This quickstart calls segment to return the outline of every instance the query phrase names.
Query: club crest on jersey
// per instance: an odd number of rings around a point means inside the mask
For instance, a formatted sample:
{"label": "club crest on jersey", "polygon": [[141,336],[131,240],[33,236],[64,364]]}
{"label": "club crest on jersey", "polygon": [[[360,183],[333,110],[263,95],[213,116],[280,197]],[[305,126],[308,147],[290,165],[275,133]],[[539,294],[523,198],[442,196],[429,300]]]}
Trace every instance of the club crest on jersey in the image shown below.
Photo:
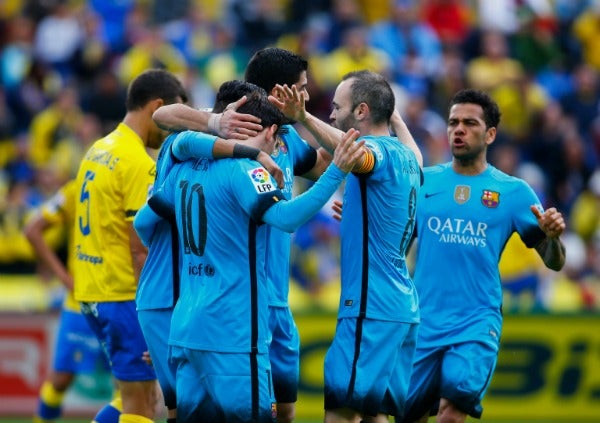
{"label": "club crest on jersey", "polygon": [[277,136],[275,144],[272,154],[270,155],[275,158],[279,156],[280,154],[284,155],[288,155],[288,150],[287,146],[281,137]]}
{"label": "club crest on jersey", "polygon": [[275,191],[276,187],[271,178],[269,173],[263,167],[259,167],[250,170],[247,172],[254,186],[256,191],[261,194],[264,193]]}
{"label": "club crest on jersey", "polygon": [[481,199],[483,205],[489,208],[496,208],[499,204],[499,199],[500,193],[498,192],[493,191],[489,190],[483,190],[483,193]]}
{"label": "club crest on jersey", "polygon": [[458,185],[455,187],[454,194],[454,198],[455,202],[459,204],[463,204],[467,202],[470,198],[471,191],[471,187],[470,186],[462,185]]}
{"label": "club crest on jersey", "polygon": [[278,418],[277,417],[277,407],[276,403],[271,403],[271,417],[274,419]]}

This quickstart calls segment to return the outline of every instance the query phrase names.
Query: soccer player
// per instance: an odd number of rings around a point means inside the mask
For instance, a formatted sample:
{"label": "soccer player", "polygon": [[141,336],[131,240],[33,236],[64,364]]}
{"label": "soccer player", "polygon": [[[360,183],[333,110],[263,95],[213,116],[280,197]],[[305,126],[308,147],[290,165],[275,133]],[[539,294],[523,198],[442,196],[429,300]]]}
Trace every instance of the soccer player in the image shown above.
{"label": "soccer player", "polygon": [[[278,423],[285,423],[294,420],[299,378],[299,354],[300,342],[297,328],[288,304],[290,251],[291,247],[290,234],[274,227],[269,229],[269,251],[267,265],[268,278],[271,286],[269,301],[271,338],[269,352],[272,367],[274,388],[278,411]],[[258,85],[273,96],[278,96],[277,84],[295,87],[297,91],[303,93],[305,101],[309,100],[307,72],[308,63],[304,58],[285,49],[269,47],[256,52],[248,63],[245,74],[245,81]],[[283,172],[285,185],[282,191],[286,199],[292,199],[294,176],[301,176],[314,181],[321,175],[331,159],[329,152],[323,148],[315,149],[301,137],[291,123],[287,121],[284,132],[278,137],[277,144],[272,156]],[[200,113],[184,105],[174,104],[157,110],[154,117],[162,126],[178,129],[197,129]],[[399,114],[395,114],[393,124],[395,131],[402,136],[402,140],[410,140],[416,146]],[[340,139],[343,132],[330,126],[331,135],[336,141]],[[239,129],[240,133],[251,133],[245,129]]]}
{"label": "soccer player", "polygon": [[502,297],[498,263],[503,249],[510,236],[516,231],[528,247],[535,248],[549,269],[560,270],[565,262],[565,250],[559,238],[565,229],[564,217],[553,207],[543,212],[539,199],[525,181],[505,174],[488,163],[486,157],[488,146],[494,142],[500,119],[499,107],[486,93],[467,89],[458,92],[450,102],[447,132],[453,158],[451,162],[425,168],[424,183],[418,198],[417,217],[417,254],[414,277],[420,300],[422,320],[419,330],[413,371],[405,416],[396,418],[398,422],[426,422],[432,408],[437,412],[437,422],[465,422],[468,414],[478,419],[482,413],[481,402],[491,379],[496,364],[502,328]]}
{"label": "soccer player", "polygon": [[[179,294],[179,261],[180,257],[177,239],[177,227],[175,221],[161,221],[156,226],[154,234],[148,246],[148,255],[140,276],[136,297],[136,303],[138,318],[158,380],[162,390],[168,415],[168,422],[174,422],[176,418],[176,408],[175,379],[176,369],[168,359],[168,336],[170,332],[172,311]],[[235,140],[226,140],[205,133],[188,131],[169,135],[161,147],[157,161],[154,187],[160,187],[173,166],[177,163],[195,157],[219,158],[239,155]],[[233,80],[223,83],[216,97],[212,113],[222,113],[226,106],[255,91],[261,89],[256,86],[242,81]],[[270,171],[275,168],[280,171],[267,153],[260,151],[257,160]],[[171,147],[177,138],[179,151],[173,151]]]}
{"label": "soccer player", "polygon": [[[407,392],[419,318],[416,290],[405,263],[406,251],[413,232],[417,196],[421,181],[420,161],[413,150],[390,134],[389,127],[395,104],[394,95],[388,83],[381,75],[366,70],[346,74],[336,89],[330,118],[333,126],[343,131],[354,128],[359,130],[365,143],[363,164],[347,178],[343,200],[344,215],[341,224],[341,295],[335,336],[325,358],[325,422],[387,421],[387,415],[396,415],[402,411]],[[286,86],[278,88],[282,94],[278,98],[271,98],[287,115],[305,126],[324,147],[333,148],[338,142],[331,134],[330,126],[305,111],[304,94]]]}
{"label": "soccer player", "polygon": [[123,120],[114,131],[93,144],[82,160],[76,179],[76,210],[74,231],[75,255],[74,267],[75,297],[109,358],[112,373],[116,380],[122,397],[123,411],[118,421],[122,423],[139,423],[153,421],[157,396],[155,371],[142,358],[147,348],[138,322],[134,299],[138,280],[147,253],[133,228],[132,221],[137,211],[145,202],[154,182],[155,164],[145,149],[159,149],[167,133],[152,121],[152,113],[163,104],[186,101],[187,96],[179,80],[173,75],[163,70],[153,69],[142,73],[132,81],[128,88],[126,103],[127,112]]}
{"label": "soccer player", "polygon": [[[40,389],[38,407],[33,423],[51,422],[60,418],[65,394],[74,381],[77,373],[94,373],[99,366],[109,370],[109,366],[96,337],[81,313],[79,303],[73,298],[73,289],[72,266],[74,257],[74,246],[72,240],[76,198],[75,181],[70,181],[60,188],[56,194],[42,205],[25,227],[24,233],[39,258],[63,284],[67,290],[61,311],[57,333],[53,366],[49,376]],[[45,240],[44,233],[52,227],[67,228],[68,249],[66,266],[53,249]],[[93,419],[99,423],[117,423],[121,408],[119,395]]]}
{"label": "soccer player", "polygon": [[[177,405],[178,421],[188,422],[271,421],[276,417],[272,394],[269,358],[267,352],[268,342],[267,301],[268,291],[265,272],[265,245],[268,227],[259,223],[266,222],[290,233],[319,210],[334,192],[357,160],[362,159],[361,143],[355,143],[357,131],[348,131],[335,153],[333,163],[310,191],[287,203],[264,168],[249,160],[217,160],[201,159],[183,164],[173,169],[160,189],[136,217],[135,226],[143,240],[153,235],[155,222],[160,216],[175,220],[178,225],[180,248],[184,258],[181,273],[181,295],[174,309],[170,340],[172,358],[177,366]],[[240,109],[260,117],[264,129],[258,136],[266,142],[265,151],[272,149],[284,117],[263,95],[254,92]]]}

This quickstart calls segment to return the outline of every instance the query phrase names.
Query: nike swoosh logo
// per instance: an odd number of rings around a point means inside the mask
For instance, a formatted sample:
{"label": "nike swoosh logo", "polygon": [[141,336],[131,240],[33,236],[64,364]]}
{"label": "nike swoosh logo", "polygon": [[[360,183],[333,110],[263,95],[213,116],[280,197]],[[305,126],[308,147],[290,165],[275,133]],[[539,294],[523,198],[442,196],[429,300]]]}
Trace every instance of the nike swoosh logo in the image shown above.
{"label": "nike swoosh logo", "polygon": [[435,192],[433,193],[425,193],[425,198],[429,198],[436,195],[443,193],[441,192]]}

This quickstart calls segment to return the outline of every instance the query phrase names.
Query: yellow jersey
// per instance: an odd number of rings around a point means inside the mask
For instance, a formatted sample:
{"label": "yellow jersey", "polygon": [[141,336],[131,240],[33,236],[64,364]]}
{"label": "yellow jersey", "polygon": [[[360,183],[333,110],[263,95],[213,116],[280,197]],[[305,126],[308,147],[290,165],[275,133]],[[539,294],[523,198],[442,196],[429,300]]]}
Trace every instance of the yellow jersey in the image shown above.
{"label": "yellow jersey", "polygon": [[[42,217],[53,226],[61,226],[67,229],[67,244],[68,248],[67,263],[67,269],[72,276],[73,274],[74,251],[73,244],[73,226],[75,211],[75,197],[76,189],[75,180],[71,180],[61,187],[56,194],[41,206],[40,211]],[[80,311],[79,303],[75,300],[73,291],[69,290],[66,295],[63,304],[63,308],[71,311],[78,312]]]}
{"label": "yellow jersey", "polygon": [[134,300],[138,281],[135,280],[129,237],[129,226],[138,210],[145,202],[152,188],[155,172],[155,162],[148,154],[140,137],[123,122],[116,129],[105,137],[95,142],[85,155],[80,165],[76,180],[76,212],[74,226],[74,242],[75,250],[74,261],[75,299],[79,301],[92,302],[110,302]]}

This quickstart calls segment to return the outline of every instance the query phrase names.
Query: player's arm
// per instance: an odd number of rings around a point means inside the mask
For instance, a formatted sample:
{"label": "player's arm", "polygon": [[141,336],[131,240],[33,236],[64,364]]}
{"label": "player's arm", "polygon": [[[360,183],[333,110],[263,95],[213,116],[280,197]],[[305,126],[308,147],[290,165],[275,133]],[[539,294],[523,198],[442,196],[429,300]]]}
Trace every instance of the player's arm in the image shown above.
{"label": "player's arm", "polygon": [[132,223],[137,235],[143,244],[143,245],[148,246],[151,242],[154,231],[156,225],[162,218],[151,209],[147,202],[137,213]]}
{"label": "player's arm", "polygon": [[163,129],[171,131],[176,131],[191,130],[211,133],[224,138],[233,139],[239,139],[243,140],[256,135],[263,129],[260,123],[260,119],[252,115],[237,113],[236,110],[240,106],[247,100],[245,96],[239,100],[227,106],[224,112],[216,114],[205,110],[198,110],[184,104],[179,103],[162,106],[155,111],[152,117],[156,124]]}
{"label": "player's arm", "polygon": [[131,257],[132,256],[134,276],[136,281],[139,281],[139,278],[148,253],[147,249],[144,245],[134,229],[133,222],[127,222],[127,226],[129,235]]}
{"label": "player's arm", "polygon": [[276,90],[278,91],[280,98],[270,95],[269,100],[284,113],[285,116],[302,124],[315,138],[320,145],[332,154],[342,138],[343,131],[339,130],[315,117],[306,110],[304,92],[299,92],[294,84],[291,88],[286,85],[276,85]]}
{"label": "player's arm", "polygon": [[[289,118],[299,122],[314,136],[317,141],[326,151],[321,153],[333,153],[344,135],[344,132],[315,117],[306,110],[304,92],[299,92],[295,86],[289,87],[286,85],[275,85],[281,97],[269,96],[269,100],[275,105]],[[375,157],[370,149],[365,146],[362,156],[357,162],[352,170],[355,173],[368,173],[372,171],[375,165]],[[320,165],[322,169],[315,169],[315,174],[326,167],[324,159]]]}
{"label": "player's arm", "polygon": [[403,120],[399,112],[395,109],[391,117],[390,122],[391,127],[396,136],[401,143],[410,149],[414,153],[421,168],[423,167],[423,157],[421,151],[409,130],[406,124]]}
{"label": "player's arm", "polygon": [[67,289],[73,290],[73,279],[64,265],[53,249],[48,245],[43,236],[44,231],[51,226],[51,222],[45,219],[40,211],[28,222],[24,229],[24,234],[39,258],[51,270]]}
{"label": "player's arm", "polygon": [[320,147],[316,149],[316,159],[313,167],[307,172],[302,174],[302,177],[315,181],[323,174],[331,162],[333,157],[331,153],[324,148]]}
{"label": "player's arm", "polygon": [[557,271],[561,270],[565,262],[565,248],[559,237],[566,230],[566,225],[562,214],[554,208],[549,208],[542,213],[535,205],[531,205],[530,209],[537,219],[540,229],[547,235],[534,247],[548,268]]}
{"label": "player's arm", "polygon": [[190,159],[205,157],[217,159],[222,158],[247,158],[258,161],[274,178],[277,182],[279,187],[282,188],[284,183],[283,173],[279,167],[270,156],[259,148],[260,146],[251,145],[246,143],[241,143],[236,140],[222,138],[201,132],[191,131],[186,131],[178,133],[171,147],[171,151],[174,157],[181,162]]}
{"label": "player's arm", "polygon": [[351,129],[342,137],[342,141],[336,149],[332,162],[325,172],[309,190],[289,201],[280,201],[272,205],[262,216],[263,221],[287,232],[293,232],[321,209],[338,188],[341,183],[352,169],[361,157],[364,141],[356,142],[359,135],[357,130]]}

